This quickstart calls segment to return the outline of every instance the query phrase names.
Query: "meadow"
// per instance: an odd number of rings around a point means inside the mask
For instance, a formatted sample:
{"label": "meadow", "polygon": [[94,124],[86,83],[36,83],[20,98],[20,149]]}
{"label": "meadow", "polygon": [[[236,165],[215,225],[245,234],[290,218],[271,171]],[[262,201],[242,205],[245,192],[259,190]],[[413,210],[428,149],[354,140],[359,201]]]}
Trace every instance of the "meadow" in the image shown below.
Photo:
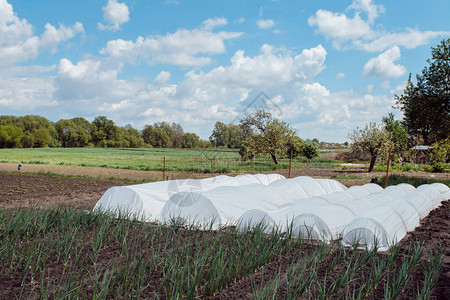
{"label": "meadow", "polygon": [[[123,169],[186,172],[213,173],[220,173],[270,171],[289,168],[289,158],[280,159],[280,165],[275,165],[269,157],[262,157],[249,162],[242,161],[237,149],[181,149],[141,148],[137,149],[121,148],[33,148],[29,149],[0,149],[0,162],[12,163],[44,164],[101,167]],[[329,158],[322,158],[318,157],[310,160],[301,157],[293,160],[292,167],[297,169],[312,168],[332,168],[340,162]]]}

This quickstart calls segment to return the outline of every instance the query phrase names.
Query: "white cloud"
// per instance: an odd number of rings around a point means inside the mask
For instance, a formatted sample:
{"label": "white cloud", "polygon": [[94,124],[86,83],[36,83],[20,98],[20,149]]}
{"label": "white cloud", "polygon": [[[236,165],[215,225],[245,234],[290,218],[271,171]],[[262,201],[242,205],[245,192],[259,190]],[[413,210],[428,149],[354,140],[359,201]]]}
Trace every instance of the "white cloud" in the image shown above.
{"label": "white cloud", "polygon": [[385,8],[381,5],[377,5],[373,4],[371,0],[354,0],[352,4],[348,7],[350,8],[358,11],[362,11],[367,13],[368,15],[368,22],[372,24],[374,20],[378,15],[379,13],[383,13]]}
{"label": "white cloud", "polygon": [[152,64],[168,64],[184,66],[200,66],[205,65],[211,62],[211,58],[206,56],[199,56],[199,54],[218,54],[226,52],[224,41],[230,39],[236,38],[242,35],[242,33],[236,32],[221,32],[215,33],[208,31],[197,29],[191,30],[183,29],[179,29],[174,33],[170,33],[163,36],[157,36],[149,38],[138,37],[135,42],[131,41],[126,41],[121,39],[108,41],[106,47],[100,50],[100,53],[124,61],[133,62],[139,57],[146,59]]}
{"label": "white cloud", "polygon": [[21,19],[14,13],[12,5],[5,0],[0,0],[0,46],[1,48],[9,46],[13,43],[18,43],[18,41],[24,41],[30,37],[33,33],[33,29],[26,19]]}
{"label": "white cloud", "polygon": [[393,64],[401,57],[400,49],[397,47],[393,47],[376,57],[371,59],[364,65],[363,70],[363,76],[388,77],[398,77],[403,76],[407,72],[405,66]]}
{"label": "white cloud", "polygon": [[163,84],[167,83],[170,79],[171,77],[171,73],[167,71],[161,71],[154,80],[154,83],[157,84]]}
{"label": "white cloud", "polygon": [[199,72],[189,72],[186,76],[190,84],[194,82],[193,86],[208,86],[210,90],[212,86],[221,86],[224,82],[230,88],[239,89],[243,87],[250,88],[276,86],[283,83],[310,78],[320,73],[324,68],[324,62],[327,54],[324,48],[320,45],[314,48],[303,50],[301,54],[294,56],[288,54],[284,55],[280,55],[272,52],[274,48],[269,45],[263,45],[261,48],[261,54],[253,57],[245,56],[244,50],[237,50],[231,60],[231,65],[226,67],[222,66],[212,69],[209,73]]}
{"label": "white cloud", "polygon": [[21,19],[14,13],[12,5],[6,2],[6,0],[0,0],[0,68],[8,66],[9,69],[14,63],[36,58],[44,48],[56,53],[57,47],[60,43],[68,40],[73,37],[78,33],[84,32],[83,25],[77,21],[71,28],[60,24],[58,29],[48,23],[45,26],[45,30],[40,37],[33,34],[33,28],[26,19]]}
{"label": "white cloud", "polygon": [[317,31],[329,38],[333,39],[333,45],[338,49],[345,41],[361,38],[367,38],[372,35],[372,31],[369,25],[356,14],[353,18],[349,18],[344,14],[332,12],[320,9],[316,13],[316,14],[308,19],[308,24],[311,26],[317,26]]}
{"label": "white cloud", "polygon": [[116,87],[117,77],[120,67],[114,67],[108,64],[104,64],[101,60],[91,59],[83,60],[74,65],[70,60],[63,58],[60,61],[57,67],[57,72],[56,85],[57,89],[55,92],[57,98],[70,100],[96,98],[100,98],[108,95]]}
{"label": "white cloud", "polygon": [[341,72],[337,74],[336,77],[336,78],[340,78],[338,79],[343,78],[346,76],[345,73]]}
{"label": "white cloud", "polygon": [[263,20],[265,19],[259,19],[256,23],[259,28],[262,29],[268,29],[274,26],[275,24],[275,22],[271,19]]}
{"label": "white cloud", "polygon": [[330,91],[323,86],[318,83],[315,83],[311,84],[306,84],[301,87],[301,90],[304,94],[304,98],[305,98],[307,102],[309,107],[315,110],[316,110],[321,107],[324,108],[330,104],[330,98],[329,100],[330,92]]}
{"label": "white cloud", "polygon": [[115,31],[119,30],[121,25],[129,21],[129,8],[125,3],[121,3],[116,0],[109,0],[106,6],[102,7],[103,15],[103,19],[108,23],[105,25],[101,23],[98,23],[98,29],[103,31],[104,30],[110,30]]}
{"label": "white cloud", "polygon": [[144,116],[148,117],[153,116],[160,117],[164,115],[164,111],[162,109],[158,108],[150,108],[140,114],[140,116]]}
{"label": "white cloud", "polygon": [[[332,40],[333,46],[338,49],[351,47],[371,52],[377,52],[386,50],[395,46],[401,46],[411,49],[429,43],[430,39],[440,36],[450,36],[450,31],[421,31],[417,29],[408,28],[403,32],[392,33],[386,32],[372,28],[375,19],[379,14],[384,12],[384,6],[375,4],[370,0],[354,0],[352,4],[346,9],[354,11],[354,17],[349,17],[344,13],[337,13],[320,9],[312,16],[308,20],[308,24],[312,27],[317,27],[316,32],[317,32]],[[361,19],[361,14],[367,14],[367,20]]]}
{"label": "white cloud", "polygon": [[430,39],[440,36],[450,36],[450,31],[427,31],[423,32],[419,30],[415,29],[408,28],[406,32],[394,33],[382,33],[379,37],[368,43],[360,41],[355,41],[355,45],[364,50],[372,52],[377,51],[382,51],[386,49],[390,48],[394,46],[402,46],[409,49],[415,48],[419,46],[428,44],[430,41]]}
{"label": "white cloud", "polygon": [[52,97],[52,94],[54,89],[53,84],[53,80],[49,78],[29,77],[24,77],[20,78],[9,76],[0,76],[0,110],[7,109],[16,110],[19,115],[28,112],[32,113],[32,110],[38,107],[51,107],[59,105],[59,102]]}
{"label": "white cloud", "polygon": [[84,33],[84,28],[82,24],[77,22],[71,27],[67,27],[61,24],[57,30],[53,25],[47,23],[45,26],[45,31],[41,36],[40,43],[42,48],[49,48],[52,52],[56,52],[56,48],[59,43],[66,41],[70,39],[79,33]]}
{"label": "white cloud", "polygon": [[106,102],[101,106],[99,107],[99,111],[112,112],[117,111],[121,111],[133,106],[133,103],[128,99],[124,99],[126,100],[123,100],[118,103],[106,103]]}
{"label": "white cloud", "polygon": [[214,18],[210,18],[206,20],[202,23],[203,25],[203,29],[207,31],[210,31],[216,27],[219,27],[224,26],[228,24],[228,20],[226,18],[220,17],[222,18],[216,17]]}

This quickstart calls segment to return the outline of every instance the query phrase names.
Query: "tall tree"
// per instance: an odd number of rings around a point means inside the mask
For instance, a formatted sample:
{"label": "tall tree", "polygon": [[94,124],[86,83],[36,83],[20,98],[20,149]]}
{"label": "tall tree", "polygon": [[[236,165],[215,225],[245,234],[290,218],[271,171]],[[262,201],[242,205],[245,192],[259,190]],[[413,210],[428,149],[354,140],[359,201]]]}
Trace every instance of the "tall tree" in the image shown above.
{"label": "tall tree", "polygon": [[398,107],[402,110],[404,115],[403,122],[408,129],[408,133],[413,136],[419,136],[422,140],[424,144],[430,144],[434,142],[448,138],[450,135],[449,127],[450,129],[450,39],[442,40],[440,44],[432,48],[432,58],[427,60],[428,66],[423,69],[421,74],[416,75],[417,82],[414,86],[410,76],[403,94],[395,97]]}
{"label": "tall tree", "polygon": [[375,123],[368,123],[363,130],[358,128],[349,134],[348,136],[352,141],[351,148],[354,153],[369,153],[371,157],[370,165],[368,172],[372,172],[377,158],[382,155],[385,155],[392,146],[392,142],[390,138],[390,134],[388,132],[384,127],[380,126]]}
{"label": "tall tree", "polygon": [[248,115],[246,118],[242,119],[240,125],[244,134],[244,139],[240,153],[244,159],[248,159],[258,155],[269,154],[275,164],[279,164],[277,156],[286,152],[286,149],[292,144],[292,140],[297,132],[286,123],[286,122],[273,119],[271,114],[263,110],[259,110],[253,115]]}
{"label": "tall tree", "polygon": [[183,139],[184,131],[182,127],[179,123],[172,123],[171,127],[173,131],[172,147],[174,148],[178,148],[182,147],[182,143]]}
{"label": "tall tree", "polygon": [[393,144],[392,152],[393,156],[397,159],[401,158],[404,151],[406,150],[408,141],[408,136],[407,129],[403,127],[400,121],[394,119],[394,115],[390,112],[387,117],[383,117],[382,120],[384,127],[387,131]]}
{"label": "tall tree", "polygon": [[218,121],[214,125],[213,131],[209,139],[214,146],[225,146],[229,148],[240,148],[242,141],[242,131],[238,125],[232,124],[226,124],[222,122]]}

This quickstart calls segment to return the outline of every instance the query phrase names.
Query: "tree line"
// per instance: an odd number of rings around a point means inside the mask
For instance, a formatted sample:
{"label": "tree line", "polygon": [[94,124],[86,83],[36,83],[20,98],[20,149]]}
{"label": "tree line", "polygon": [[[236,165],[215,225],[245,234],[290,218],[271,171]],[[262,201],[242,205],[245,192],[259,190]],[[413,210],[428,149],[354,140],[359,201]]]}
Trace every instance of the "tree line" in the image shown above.
{"label": "tree line", "polygon": [[289,156],[292,151],[294,157],[300,155],[310,158],[318,155],[317,146],[310,142],[304,142],[287,123],[272,118],[271,114],[262,110],[251,116],[247,116],[238,124],[226,124],[219,121],[215,123],[212,133],[208,141],[200,139],[197,134],[184,131],[181,125],[177,123],[159,122],[145,126],[141,132],[130,125],[122,127],[116,125],[114,121],[104,116],[97,116],[92,122],[80,117],[69,119],[62,119],[54,123],[44,117],[36,115],[17,116],[0,116],[0,148],[31,148],[54,147],[72,148],[81,147],[95,147],[136,148],[144,147],[165,148],[207,148],[211,147],[232,148],[240,148],[240,154],[244,160],[250,160],[258,156],[269,154],[277,165],[279,157]]}
{"label": "tree line", "polygon": [[0,148],[31,148],[54,147],[113,147],[117,148],[124,147],[130,148],[151,147],[196,148],[210,146],[210,142],[201,140],[195,133],[185,133],[180,124],[163,122],[147,125],[141,132],[130,125],[122,127],[116,125],[114,121],[104,116],[97,116],[92,122],[80,117],[69,119],[62,119],[54,123],[44,117],[36,115],[27,115],[25,116],[0,116]]}

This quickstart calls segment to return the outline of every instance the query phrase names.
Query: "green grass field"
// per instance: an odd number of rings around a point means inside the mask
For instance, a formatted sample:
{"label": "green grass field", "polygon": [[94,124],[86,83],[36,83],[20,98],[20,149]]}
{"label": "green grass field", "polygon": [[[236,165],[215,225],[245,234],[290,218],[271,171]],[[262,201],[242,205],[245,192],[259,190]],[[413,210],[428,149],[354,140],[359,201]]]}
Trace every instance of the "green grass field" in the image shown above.
{"label": "green grass field", "polygon": [[[269,157],[262,157],[250,162],[241,162],[239,152],[234,149],[194,149],[190,150],[182,149],[143,149],[89,148],[35,148],[33,149],[0,149],[0,162],[61,165],[86,166],[141,170],[153,170],[160,171],[164,169],[164,159],[166,171],[198,172],[205,173],[222,173],[254,171],[268,171],[289,168],[289,159],[280,159],[280,165],[275,165]],[[330,159],[317,158],[310,160],[303,158],[298,158],[293,160],[293,168],[302,168],[315,167],[330,168],[335,166],[338,162]]]}

